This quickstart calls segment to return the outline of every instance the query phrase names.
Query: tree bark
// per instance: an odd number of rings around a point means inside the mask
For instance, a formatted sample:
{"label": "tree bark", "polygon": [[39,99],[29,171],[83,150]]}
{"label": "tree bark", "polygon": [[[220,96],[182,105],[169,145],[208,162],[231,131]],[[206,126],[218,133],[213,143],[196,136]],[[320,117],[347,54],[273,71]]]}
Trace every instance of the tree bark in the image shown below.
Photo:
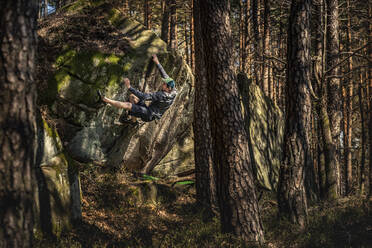
{"label": "tree bark", "polygon": [[34,191],[33,184],[36,155],[36,120],[35,116],[36,108],[36,90],[34,82],[36,42],[36,36],[38,5],[37,1],[1,1],[0,6],[0,23],[1,27],[0,38],[0,104],[0,212],[0,247],[30,247],[32,243],[33,221],[33,197]]}
{"label": "tree bark", "polygon": [[240,0],[239,5],[240,8],[239,13],[239,70],[242,71],[244,70],[243,60],[243,56],[245,48],[244,35],[244,9],[243,4],[244,6],[243,0]]}
{"label": "tree bark", "polygon": [[259,59],[260,49],[260,36],[259,32],[258,13],[258,0],[251,0],[252,22],[253,43],[253,52],[254,50],[253,57],[253,64],[254,76],[256,84],[262,87],[261,82],[261,80],[259,70],[260,67],[258,63]]}
{"label": "tree bark", "polygon": [[[371,63],[372,57],[372,22],[370,20],[369,25],[368,35],[369,47],[368,45],[369,62],[368,71],[369,97],[369,129],[369,159],[369,193],[370,203],[372,200],[372,130],[372,79],[372,61]],[[369,21],[372,17],[372,7],[370,3],[369,6]]]}
{"label": "tree bark", "polygon": [[269,69],[270,65],[269,64],[270,59],[267,59],[271,56],[270,51],[270,24],[269,26],[270,20],[270,0],[263,0],[264,2],[264,6],[263,27],[263,50],[262,48],[263,55],[262,74],[263,86],[263,90],[266,96],[271,97],[271,93],[272,89],[270,89],[269,84]]}
{"label": "tree bark", "polygon": [[242,61],[243,65],[243,72],[247,73],[249,78],[252,78],[251,68],[251,64],[253,60],[252,57],[251,47],[252,45],[250,40],[251,32],[250,8],[251,4],[251,0],[246,0],[244,6],[245,13],[244,26],[244,34],[245,38],[244,41],[245,45],[244,46],[245,48],[243,52],[243,57]]}
{"label": "tree bark", "polygon": [[[344,109],[344,131],[345,129],[344,136],[344,151],[345,173],[345,195],[349,194],[352,189],[352,155],[351,151],[352,147],[352,109],[353,87],[353,77],[351,73],[351,77],[347,79],[348,81],[345,88],[345,95],[344,102],[345,100]],[[351,44],[352,44],[351,29],[350,2],[350,0],[347,0],[347,49],[350,53],[352,51]],[[348,72],[352,72],[353,68],[353,60],[351,55],[348,60]]]}
{"label": "tree bark", "polygon": [[192,71],[195,73],[195,48],[194,23],[194,13],[193,15],[194,10],[193,10],[195,6],[194,1],[195,0],[192,0],[191,3],[191,10],[192,14],[190,16],[190,54],[191,52],[190,59],[190,63]]}
{"label": "tree bark", "polygon": [[310,148],[309,135],[311,127],[311,101],[309,89],[310,79],[310,15],[310,0],[292,0],[289,22],[287,52],[287,70],[286,101],[286,122],[284,139],[283,160],[280,170],[280,175],[278,193],[279,214],[284,217],[304,228],[306,224],[307,214],[307,203],[304,184],[306,166],[313,163],[310,154]]}
{"label": "tree bark", "polygon": [[364,92],[364,83],[363,72],[361,72],[360,75],[360,82],[358,86],[359,109],[360,110],[361,120],[361,150],[360,167],[359,190],[359,194],[362,195],[365,193],[365,181],[366,177],[365,173],[366,155],[366,135],[365,122],[366,124],[365,117],[365,102],[366,96]]}
{"label": "tree bark", "polygon": [[322,124],[323,117],[322,119],[323,108],[326,114],[326,106],[323,105],[323,101],[326,94],[323,92],[324,84],[324,69],[325,53],[324,49],[325,45],[325,37],[326,29],[324,15],[325,12],[324,7],[324,0],[319,0],[319,2],[315,4],[315,9],[314,28],[316,31],[316,39],[315,43],[316,59],[314,65],[314,77],[316,81],[315,87],[318,95],[321,97],[321,101],[315,102],[316,109],[317,115],[317,137],[318,135],[317,144],[317,158],[319,162],[318,165],[318,181],[319,193],[321,198],[325,198],[326,183],[325,164],[324,149],[325,151],[324,139],[323,122]]}
{"label": "tree bark", "polygon": [[227,233],[232,233],[247,242],[264,243],[264,237],[255,190],[247,137],[244,127],[244,123],[241,111],[240,99],[235,75],[233,70],[232,41],[229,14],[230,9],[229,2],[225,0],[204,0],[199,2],[204,53],[206,65],[208,88],[208,103],[211,125],[214,153],[214,164],[218,180],[218,191],[222,232]]}
{"label": "tree bark", "polygon": [[151,8],[149,0],[145,0],[144,3],[144,24],[147,29],[151,29]]}
{"label": "tree bark", "polygon": [[170,0],[170,29],[169,44],[170,48],[175,49],[175,51],[178,47],[177,28],[177,5],[176,0]]}
{"label": "tree bark", "polygon": [[170,9],[169,4],[170,4],[170,0],[164,0],[164,7],[162,20],[161,35],[161,39],[167,43],[169,46],[169,33],[170,21],[170,17],[169,13]]}
{"label": "tree bark", "polygon": [[194,132],[194,150],[196,174],[196,192],[197,200],[211,215],[218,212],[218,203],[216,181],[216,174],[213,165],[213,150],[211,132],[209,123],[208,100],[207,89],[206,70],[203,53],[202,34],[201,32],[199,10],[198,5],[194,4],[193,14],[195,20],[195,37],[196,51],[195,61],[196,65],[195,69],[195,89],[194,112],[194,120],[193,124]]}
{"label": "tree bark", "polygon": [[326,0],[327,6],[327,54],[326,58],[327,62],[327,68],[331,68],[329,70],[327,81],[327,93],[328,107],[327,112],[329,117],[329,123],[327,123],[327,117],[325,116],[325,124],[326,128],[330,128],[330,132],[331,137],[328,137],[327,144],[326,158],[327,184],[327,196],[330,200],[338,198],[340,193],[340,167],[339,163],[340,159],[339,157],[340,153],[340,134],[342,113],[341,108],[342,104],[341,99],[341,88],[339,74],[340,70],[338,65],[339,63],[339,21],[338,0]]}

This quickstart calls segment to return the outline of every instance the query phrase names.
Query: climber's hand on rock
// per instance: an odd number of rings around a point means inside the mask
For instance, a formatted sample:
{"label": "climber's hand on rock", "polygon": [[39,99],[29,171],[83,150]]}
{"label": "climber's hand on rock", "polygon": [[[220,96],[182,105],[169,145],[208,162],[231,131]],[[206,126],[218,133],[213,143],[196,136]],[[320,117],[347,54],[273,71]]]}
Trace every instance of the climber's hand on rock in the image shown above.
{"label": "climber's hand on rock", "polygon": [[155,64],[159,64],[159,62],[157,57],[158,56],[154,54],[153,56],[152,54],[152,58]]}
{"label": "climber's hand on rock", "polygon": [[127,78],[124,78],[124,82],[125,86],[129,89],[131,87],[130,82],[131,81]]}

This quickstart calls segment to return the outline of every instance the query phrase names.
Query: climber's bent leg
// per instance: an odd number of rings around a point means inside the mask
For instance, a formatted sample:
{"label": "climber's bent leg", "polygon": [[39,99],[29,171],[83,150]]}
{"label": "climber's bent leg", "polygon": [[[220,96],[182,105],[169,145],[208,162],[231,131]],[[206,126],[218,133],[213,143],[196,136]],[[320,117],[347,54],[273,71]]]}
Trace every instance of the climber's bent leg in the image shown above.
{"label": "climber's bent leg", "polygon": [[[130,94],[129,97],[129,101],[133,104],[138,104],[144,106],[145,104],[139,101],[141,100],[136,96],[134,94]],[[136,122],[137,120],[137,119],[134,115],[130,115],[133,122]]]}
{"label": "climber's bent leg", "polygon": [[142,119],[143,121],[147,122],[152,120],[152,116],[151,112],[145,104],[141,102],[138,103],[140,104],[132,104],[132,109],[127,113],[132,117],[138,117]]}
{"label": "climber's bent leg", "polygon": [[118,108],[122,108],[130,111],[132,108],[132,103],[128,102],[125,102],[117,101],[104,97],[102,100],[107,103],[113,106]]}

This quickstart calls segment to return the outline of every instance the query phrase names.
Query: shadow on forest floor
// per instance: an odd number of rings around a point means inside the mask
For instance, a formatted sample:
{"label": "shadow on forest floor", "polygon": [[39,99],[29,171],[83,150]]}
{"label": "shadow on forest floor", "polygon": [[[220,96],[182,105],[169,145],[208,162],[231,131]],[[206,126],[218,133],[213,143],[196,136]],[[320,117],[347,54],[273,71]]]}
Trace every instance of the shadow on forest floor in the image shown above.
{"label": "shadow on forest floor", "polygon": [[[194,188],[181,191],[179,189],[169,188],[175,192],[162,193],[160,201],[151,203],[138,201],[139,195],[138,188],[130,186],[135,184],[134,179],[124,175],[118,176],[113,176],[109,174],[85,173],[81,176],[83,196],[83,221],[68,232],[63,233],[57,241],[36,240],[35,247],[188,247],[247,247],[233,237],[219,232],[219,221],[215,217],[203,223],[201,207],[196,205]],[[338,247],[372,247],[372,215],[367,205],[360,199],[344,198],[333,204],[326,203],[309,210],[309,227],[304,231],[296,231],[296,227],[285,221],[278,221],[275,200],[266,194],[260,202],[267,243],[264,247]]]}

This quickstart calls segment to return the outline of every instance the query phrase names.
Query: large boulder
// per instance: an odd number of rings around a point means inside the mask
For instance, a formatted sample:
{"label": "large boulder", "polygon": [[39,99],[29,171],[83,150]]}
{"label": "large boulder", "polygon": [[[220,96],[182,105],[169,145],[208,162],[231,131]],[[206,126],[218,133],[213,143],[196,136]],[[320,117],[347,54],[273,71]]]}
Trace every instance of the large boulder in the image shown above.
{"label": "large boulder", "polygon": [[239,74],[237,78],[240,92],[242,97],[245,126],[249,140],[249,148],[251,156],[251,160],[257,180],[262,188],[270,190],[276,191],[279,178],[279,169],[282,155],[282,151],[284,130],[284,121],[282,112],[279,108],[271,99],[264,95],[263,91],[244,74]]}
{"label": "large boulder", "polygon": [[81,206],[80,201],[81,197],[79,174],[73,162],[64,154],[61,141],[56,130],[43,119],[39,118],[38,143],[38,165],[36,172],[37,185],[35,194],[36,212],[36,222],[37,230],[39,230],[44,234],[50,236],[59,236],[62,231],[70,229],[72,222],[81,219]]}
{"label": "large boulder", "polygon": [[[169,52],[165,43],[151,31],[144,28],[141,24],[122,15],[120,11],[104,1],[88,1],[80,0],[65,8],[65,12],[60,13],[43,23],[39,31],[43,51],[50,70],[45,69],[48,75],[41,84],[40,105],[46,105],[50,116],[57,124],[57,130],[60,135],[63,147],[73,159],[83,163],[94,162],[102,163],[114,168],[123,168],[146,172],[151,171],[171,149],[178,139],[191,126],[193,90],[191,86],[193,78],[191,71],[182,58],[174,52]],[[158,54],[159,60],[169,75],[175,79],[178,94],[173,104],[160,120],[141,124],[135,127],[117,123],[124,110],[100,103],[95,90],[100,89],[107,97],[125,102],[128,98],[128,93],[122,82],[123,77],[128,77],[131,81],[132,86],[144,92],[157,91],[162,83],[160,75],[151,59],[151,54]]]}

